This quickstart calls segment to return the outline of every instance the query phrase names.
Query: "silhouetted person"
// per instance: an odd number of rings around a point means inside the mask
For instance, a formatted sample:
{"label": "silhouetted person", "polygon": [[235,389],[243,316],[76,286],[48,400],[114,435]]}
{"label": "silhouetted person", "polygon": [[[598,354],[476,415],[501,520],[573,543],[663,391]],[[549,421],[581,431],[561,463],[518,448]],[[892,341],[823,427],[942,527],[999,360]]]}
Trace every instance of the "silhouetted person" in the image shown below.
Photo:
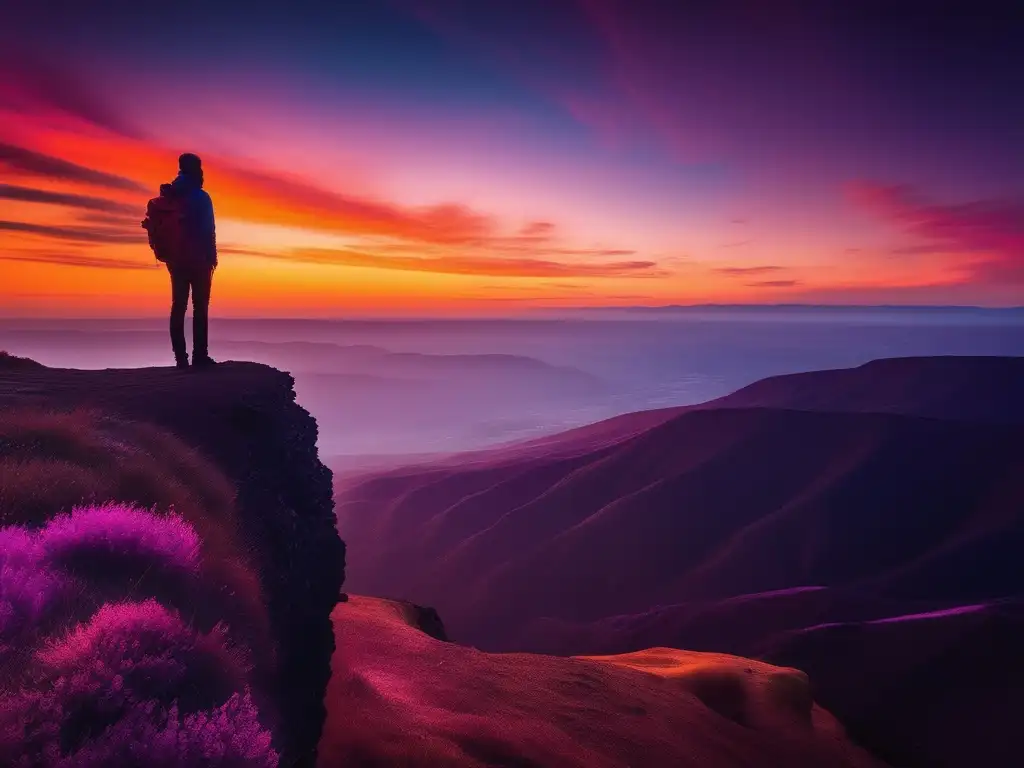
{"label": "silhouetted person", "polygon": [[184,328],[184,321],[190,293],[193,307],[193,346],[192,365],[198,367],[213,365],[215,361],[208,355],[208,313],[213,273],[217,265],[217,256],[213,205],[209,194],[203,190],[203,173],[200,157],[187,152],[179,157],[179,174],[172,183],[161,185],[159,197],[150,201],[143,227],[149,231],[150,244],[159,260],[165,263],[171,278],[172,298],[169,327],[173,352],[179,370],[189,366]]}

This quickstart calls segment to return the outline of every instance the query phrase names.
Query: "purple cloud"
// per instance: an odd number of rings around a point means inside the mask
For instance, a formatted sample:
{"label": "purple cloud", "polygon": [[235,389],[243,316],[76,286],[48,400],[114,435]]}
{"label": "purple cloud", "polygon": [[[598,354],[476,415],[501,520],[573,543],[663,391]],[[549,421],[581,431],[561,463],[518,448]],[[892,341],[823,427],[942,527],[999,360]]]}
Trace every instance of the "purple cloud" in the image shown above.
{"label": "purple cloud", "polygon": [[[43,251],[5,251],[0,253],[0,261],[10,261],[34,263],[53,264],[76,267],[106,269],[151,270],[161,268],[155,261],[147,262],[123,259],[101,257],[84,254]],[[70,296],[79,294],[36,294],[40,295],[63,295]]]}
{"label": "purple cloud", "polygon": [[29,113],[42,109],[53,109],[70,117],[126,137],[143,138],[142,134],[116,110],[95,94],[86,84],[67,68],[56,66],[51,62],[22,50],[8,48],[0,53],[0,106],[8,106],[16,110]]}
{"label": "purple cloud", "polygon": [[84,210],[118,214],[133,214],[138,212],[138,207],[102,198],[68,193],[61,193],[0,183],[0,199],[4,199],[79,208]]}
{"label": "purple cloud", "polygon": [[12,172],[64,181],[127,191],[146,193],[146,189],[143,185],[124,177],[99,171],[68,161],[13,145],[0,142],[0,167]]}
{"label": "purple cloud", "polygon": [[82,243],[138,243],[143,241],[141,236],[118,229],[99,227],[62,227],[0,220],[0,230],[18,232],[52,238],[74,241]]}

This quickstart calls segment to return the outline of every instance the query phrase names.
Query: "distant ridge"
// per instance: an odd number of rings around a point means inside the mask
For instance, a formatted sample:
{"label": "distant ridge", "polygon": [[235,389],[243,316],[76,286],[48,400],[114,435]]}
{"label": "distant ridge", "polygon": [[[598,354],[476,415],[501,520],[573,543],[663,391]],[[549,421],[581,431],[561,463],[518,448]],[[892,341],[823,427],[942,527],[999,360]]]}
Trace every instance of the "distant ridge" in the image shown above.
{"label": "distant ridge", "polygon": [[762,379],[723,397],[693,405],[668,407],[624,414],[559,433],[501,447],[494,451],[544,452],[551,456],[591,449],[633,436],[687,412],[728,408],[774,408],[831,412],[882,413],[988,423],[1024,424],[1024,357],[996,356],[931,356],[886,358],[870,361],[859,366],[780,375]]}
{"label": "distant ridge", "polygon": [[42,369],[44,366],[31,358],[13,355],[0,349],[0,370],[13,370]]}
{"label": "distant ridge", "polygon": [[[784,312],[831,314],[856,313],[886,313],[911,315],[944,314],[979,317],[1024,318],[1024,305],[1001,307],[987,307],[975,305],[827,304],[796,303],[754,304],[703,303],[697,304],[564,306],[560,307],[528,307],[515,314],[460,315],[456,317],[426,315],[303,317],[222,317],[211,321],[214,328],[229,328],[242,325],[254,328],[268,328],[286,326],[294,330],[306,330],[342,325],[354,329],[386,326],[396,328],[429,325],[470,327],[476,323],[492,326],[514,323],[583,319],[589,313],[625,316],[632,315],[710,312],[760,314]],[[0,317],[0,332],[28,329],[49,329],[68,330],[70,326],[86,329],[121,328],[164,330],[166,318],[154,315],[142,315],[133,317],[44,318],[8,316]]]}
{"label": "distant ridge", "polygon": [[[739,312],[767,312],[781,310],[791,311],[848,312],[879,311],[917,313],[925,312],[1005,314],[1024,315],[1024,306],[1002,307],[987,307],[972,305],[859,305],[784,303],[776,304],[722,304],[706,303],[702,304],[633,305],[627,306],[594,306],[567,308],[560,310],[568,313],[592,311],[637,313],[652,312],[720,311]],[[553,311],[547,308],[540,311]]]}

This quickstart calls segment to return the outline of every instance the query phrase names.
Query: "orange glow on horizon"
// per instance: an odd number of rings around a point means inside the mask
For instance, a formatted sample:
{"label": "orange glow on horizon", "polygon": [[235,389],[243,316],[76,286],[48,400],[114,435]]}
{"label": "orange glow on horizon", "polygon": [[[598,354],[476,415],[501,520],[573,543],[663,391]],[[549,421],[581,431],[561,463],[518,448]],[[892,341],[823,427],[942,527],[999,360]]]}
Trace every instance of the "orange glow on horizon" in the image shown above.
{"label": "orange glow on horizon", "polygon": [[[336,187],[330,179],[310,179],[197,148],[203,157],[208,189],[214,198],[222,256],[214,291],[215,315],[238,316],[465,314],[512,314],[535,308],[717,303],[870,302],[875,295],[886,302],[935,303],[934,294],[967,295],[969,303],[986,303],[970,290],[973,270],[985,268],[985,253],[933,253],[923,270],[921,260],[894,259],[882,248],[845,258],[837,244],[832,258],[821,259],[829,236],[787,228],[760,227],[755,238],[728,240],[708,229],[663,239],[662,247],[634,249],[629,242],[658,240],[624,224],[619,242],[610,245],[567,238],[556,221],[543,219],[509,222],[509,217],[456,202],[414,207]],[[131,138],[98,127],[57,120],[48,112],[5,114],[0,144],[34,156],[6,162],[0,154],[0,183],[13,187],[0,218],[0,296],[7,315],[158,315],[168,302],[166,277],[152,256],[139,225],[147,200],[175,171],[178,151],[156,141]],[[40,170],[37,156],[78,167],[73,173]],[[26,190],[69,198],[56,204],[16,198]],[[880,206],[901,204],[871,190],[861,195]],[[685,241],[704,243],[695,256]],[[996,290],[987,303],[1007,302]],[[116,179],[106,184],[96,173]]]}

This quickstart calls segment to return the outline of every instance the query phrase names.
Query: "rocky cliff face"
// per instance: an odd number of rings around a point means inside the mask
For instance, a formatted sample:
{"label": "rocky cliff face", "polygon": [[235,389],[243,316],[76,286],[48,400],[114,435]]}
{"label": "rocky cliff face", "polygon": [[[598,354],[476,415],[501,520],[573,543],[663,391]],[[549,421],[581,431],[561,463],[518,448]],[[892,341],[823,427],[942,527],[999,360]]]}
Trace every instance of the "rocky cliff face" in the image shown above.
{"label": "rocky cliff face", "polygon": [[273,727],[282,765],[307,765],[313,762],[324,719],[323,703],[334,645],[331,615],[344,579],[344,545],[337,533],[333,508],[331,473],[317,458],[317,422],[296,403],[290,375],[255,363],[227,363],[209,371],[181,372],[168,369],[82,371],[39,368],[0,371],[0,407],[38,407],[55,410],[90,409],[119,419],[149,423],[169,432],[209,459],[237,489],[235,509],[243,541],[237,542],[258,571],[274,644],[274,670],[269,687],[278,721]]}

